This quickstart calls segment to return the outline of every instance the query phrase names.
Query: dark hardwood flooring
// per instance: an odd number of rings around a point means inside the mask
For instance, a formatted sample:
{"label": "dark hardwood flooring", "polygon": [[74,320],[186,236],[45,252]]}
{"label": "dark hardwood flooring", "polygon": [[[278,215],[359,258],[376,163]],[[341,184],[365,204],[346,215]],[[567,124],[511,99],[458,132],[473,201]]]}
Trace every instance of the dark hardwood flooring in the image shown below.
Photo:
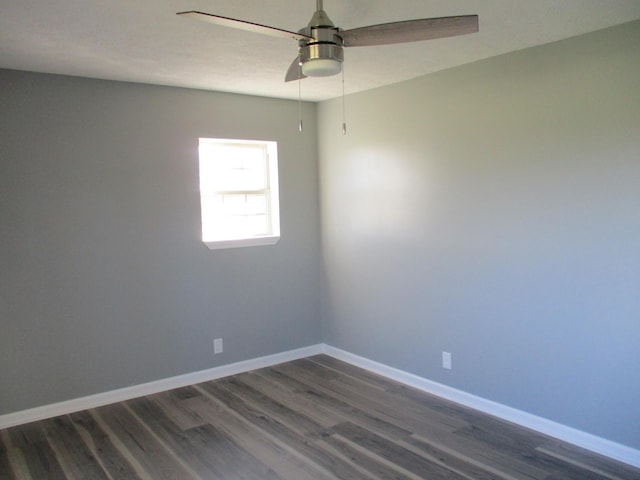
{"label": "dark hardwood flooring", "polygon": [[595,480],[640,480],[639,470],[418,391],[326,356],[320,355],[230,377],[0,431],[0,480],[29,479],[141,479],[145,480],[238,479],[336,479]]}

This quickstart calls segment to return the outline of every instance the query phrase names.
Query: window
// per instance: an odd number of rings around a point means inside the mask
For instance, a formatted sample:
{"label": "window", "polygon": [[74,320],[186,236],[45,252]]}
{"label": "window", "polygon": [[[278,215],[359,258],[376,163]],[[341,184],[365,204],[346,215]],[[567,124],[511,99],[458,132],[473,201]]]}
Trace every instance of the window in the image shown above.
{"label": "window", "polygon": [[199,144],[200,185],[202,225],[202,240],[210,249],[274,244],[280,239],[277,158],[277,143],[268,141],[233,140],[200,138]]}

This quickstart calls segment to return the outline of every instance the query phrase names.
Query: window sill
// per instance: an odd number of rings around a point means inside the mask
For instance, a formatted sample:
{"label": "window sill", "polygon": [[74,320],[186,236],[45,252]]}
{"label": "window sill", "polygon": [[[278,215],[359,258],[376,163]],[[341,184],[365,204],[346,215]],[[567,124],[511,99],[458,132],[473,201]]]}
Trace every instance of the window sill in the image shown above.
{"label": "window sill", "polygon": [[268,235],[270,236],[254,237],[248,238],[213,241],[202,241],[210,250],[221,249],[248,247],[270,245],[276,244],[280,240],[280,235]]}

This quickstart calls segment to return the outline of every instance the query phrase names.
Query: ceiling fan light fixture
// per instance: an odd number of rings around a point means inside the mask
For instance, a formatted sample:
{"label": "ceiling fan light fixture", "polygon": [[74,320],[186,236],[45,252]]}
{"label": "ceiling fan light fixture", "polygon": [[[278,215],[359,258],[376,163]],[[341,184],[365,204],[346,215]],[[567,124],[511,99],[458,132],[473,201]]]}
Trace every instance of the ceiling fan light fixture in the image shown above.
{"label": "ceiling fan light fixture", "polygon": [[312,77],[323,77],[335,75],[341,72],[341,61],[331,58],[318,58],[308,60],[302,64],[302,72],[305,76]]}
{"label": "ceiling fan light fixture", "polygon": [[[300,41],[299,57],[301,64],[301,71],[304,76],[311,77],[325,77],[335,75],[341,72],[342,68],[342,63],[344,59],[342,46],[337,43],[342,40],[335,33],[335,29],[324,30],[314,29],[314,37],[320,39],[313,42]],[[325,36],[328,40],[322,40]]]}

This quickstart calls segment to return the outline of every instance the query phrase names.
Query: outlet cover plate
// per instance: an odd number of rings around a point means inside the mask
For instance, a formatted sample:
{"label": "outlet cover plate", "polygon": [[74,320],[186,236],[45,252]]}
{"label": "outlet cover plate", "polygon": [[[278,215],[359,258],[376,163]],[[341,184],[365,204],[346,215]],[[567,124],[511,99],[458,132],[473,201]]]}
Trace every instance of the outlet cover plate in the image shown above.
{"label": "outlet cover plate", "polygon": [[444,352],[443,350],[442,355],[442,368],[451,370],[452,368],[452,354],[449,352]]}

